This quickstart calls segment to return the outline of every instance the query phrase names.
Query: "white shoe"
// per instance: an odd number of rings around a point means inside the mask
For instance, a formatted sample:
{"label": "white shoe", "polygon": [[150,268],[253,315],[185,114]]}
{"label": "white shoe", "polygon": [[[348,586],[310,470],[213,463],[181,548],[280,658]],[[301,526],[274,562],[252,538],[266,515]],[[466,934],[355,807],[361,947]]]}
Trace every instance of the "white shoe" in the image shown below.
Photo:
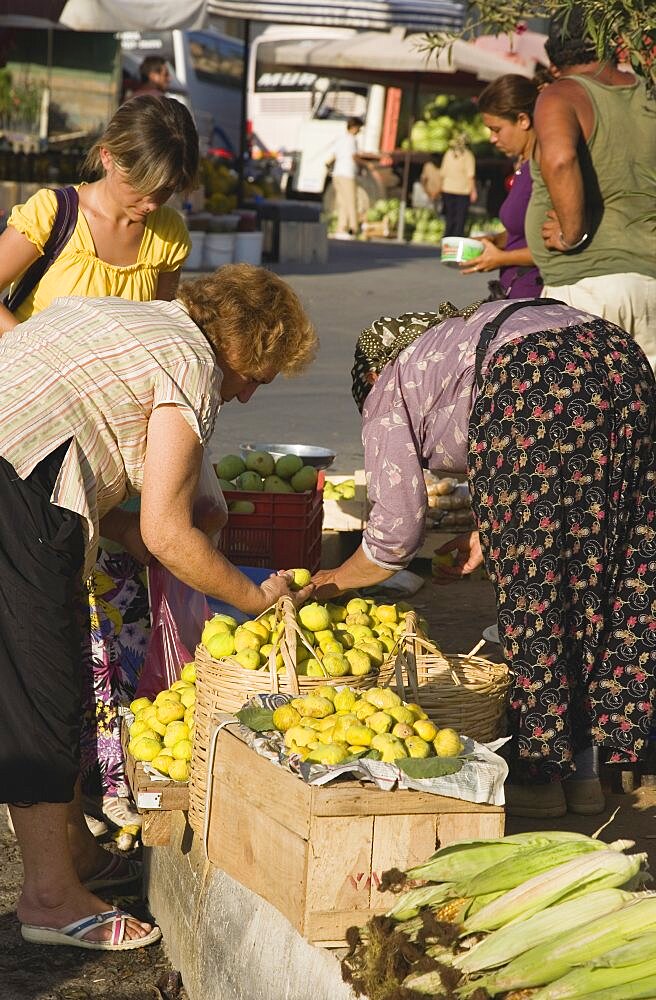
{"label": "white shoe", "polygon": [[142,816],[136,811],[131,800],[126,797],[103,796],[102,807],[103,816],[115,826],[119,828],[130,825],[135,825],[140,827],[142,824]]}

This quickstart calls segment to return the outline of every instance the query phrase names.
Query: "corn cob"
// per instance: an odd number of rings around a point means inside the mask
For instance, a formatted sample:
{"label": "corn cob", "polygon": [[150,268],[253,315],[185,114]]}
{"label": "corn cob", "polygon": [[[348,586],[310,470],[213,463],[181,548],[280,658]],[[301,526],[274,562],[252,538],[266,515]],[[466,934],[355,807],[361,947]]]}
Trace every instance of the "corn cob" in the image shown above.
{"label": "corn cob", "polygon": [[471,974],[504,965],[523,952],[603,915],[618,910],[634,898],[631,894],[618,889],[607,889],[589,893],[579,899],[566,901],[547,908],[520,922],[514,921],[488,935],[466,952],[457,957],[453,964],[464,973]]}
{"label": "corn cob", "polygon": [[573,969],[565,975],[537,992],[534,996],[535,1000],[577,1000],[602,991],[640,981],[650,977],[654,986],[653,994],[656,994],[656,932],[648,932],[628,943],[612,950],[584,965]]}
{"label": "corn cob", "polygon": [[431,884],[410,890],[402,895],[386,915],[398,921],[404,922],[418,915],[421,908],[429,905],[435,906],[449,899],[450,883],[437,885]]}
{"label": "corn cob", "polygon": [[646,854],[637,854],[626,856],[611,849],[587,854],[532,877],[504,894],[467,919],[463,929],[466,934],[493,930],[506,924],[532,915],[556,902],[572,896],[578,892],[626,886],[646,864]]}
{"label": "corn cob", "polygon": [[589,838],[585,841],[578,841],[567,843],[550,844],[545,847],[533,849],[526,849],[519,854],[491,866],[473,877],[453,883],[453,891],[457,896],[470,897],[512,889],[526,881],[527,876],[547,871],[582,855],[603,851],[606,846]]}
{"label": "corn cob", "polygon": [[443,847],[423,863],[408,870],[407,874],[410,879],[419,879],[437,882],[461,880],[474,875],[485,868],[504,860],[527,848],[536,848],[546,846],[550,843],[581,841],[586,842],[592,839],[585,835],[566,831],[543,831],[535,833],[523,833],[492,840],[466,840]]}
{"label": "corn cob", "polygon": [[515,989],[544,985],[563,976],[575,966],[596,959],[617,945],[638,937],[645,931],[656,930],[656,892],[640,895],[620,910],[596,919],[589,924],[567,932],[536,947],[531,948],[502,968],[470,982],[458,990],[460,996],[467,996],[480,987],[484,988],[494,996],[499,993]]}

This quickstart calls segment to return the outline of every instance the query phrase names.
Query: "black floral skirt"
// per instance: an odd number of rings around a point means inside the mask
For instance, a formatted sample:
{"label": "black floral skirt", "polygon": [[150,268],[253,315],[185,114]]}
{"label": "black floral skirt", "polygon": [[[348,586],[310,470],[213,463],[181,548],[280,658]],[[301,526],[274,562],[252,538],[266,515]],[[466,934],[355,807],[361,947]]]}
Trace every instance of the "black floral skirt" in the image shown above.
{"label": "black floral skirt", "polygon": [[603,747],[610,762],[634,762],[646,753],[656,686],[656,391],[652,370],[638,346],[620,329],[601,319],[581,326],[533,334],[505,345],[494,354],[471,416],[469,432],[469,480],[486,567],[496,589],[500,641],[514,677],[510,692],[511,776],[514,780],[558,781],[574,771],[573,755],[591,744]]}

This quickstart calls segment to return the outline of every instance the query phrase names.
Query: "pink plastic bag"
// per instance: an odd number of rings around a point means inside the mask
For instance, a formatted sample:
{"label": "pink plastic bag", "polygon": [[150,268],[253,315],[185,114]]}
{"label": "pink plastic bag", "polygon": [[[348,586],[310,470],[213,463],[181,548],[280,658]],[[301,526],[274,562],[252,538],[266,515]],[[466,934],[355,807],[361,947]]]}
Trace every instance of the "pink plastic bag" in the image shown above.
{"label": "pink plastic bag", "polygon": [[182,666],[193,659],[193,651],[199,641],[204,624],[211,614],[206,597],[179,580],[154,559],[148,567],[149,590],[152,618],[152,631],[147,650],[140,680],[135,697],[153,697],[179,679]]}

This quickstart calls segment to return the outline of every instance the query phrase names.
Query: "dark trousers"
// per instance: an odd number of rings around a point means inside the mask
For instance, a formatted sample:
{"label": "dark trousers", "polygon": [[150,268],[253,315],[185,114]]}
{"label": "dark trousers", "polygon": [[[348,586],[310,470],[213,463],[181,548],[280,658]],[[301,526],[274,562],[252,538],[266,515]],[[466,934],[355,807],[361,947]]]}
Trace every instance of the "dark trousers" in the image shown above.
{"label": "dark trousers", "polygon": [[464,236],[465,224],[470,200],[468,195],[463,195],[442,193],[443,210],[445,219],[445,227],[444,236]]}

